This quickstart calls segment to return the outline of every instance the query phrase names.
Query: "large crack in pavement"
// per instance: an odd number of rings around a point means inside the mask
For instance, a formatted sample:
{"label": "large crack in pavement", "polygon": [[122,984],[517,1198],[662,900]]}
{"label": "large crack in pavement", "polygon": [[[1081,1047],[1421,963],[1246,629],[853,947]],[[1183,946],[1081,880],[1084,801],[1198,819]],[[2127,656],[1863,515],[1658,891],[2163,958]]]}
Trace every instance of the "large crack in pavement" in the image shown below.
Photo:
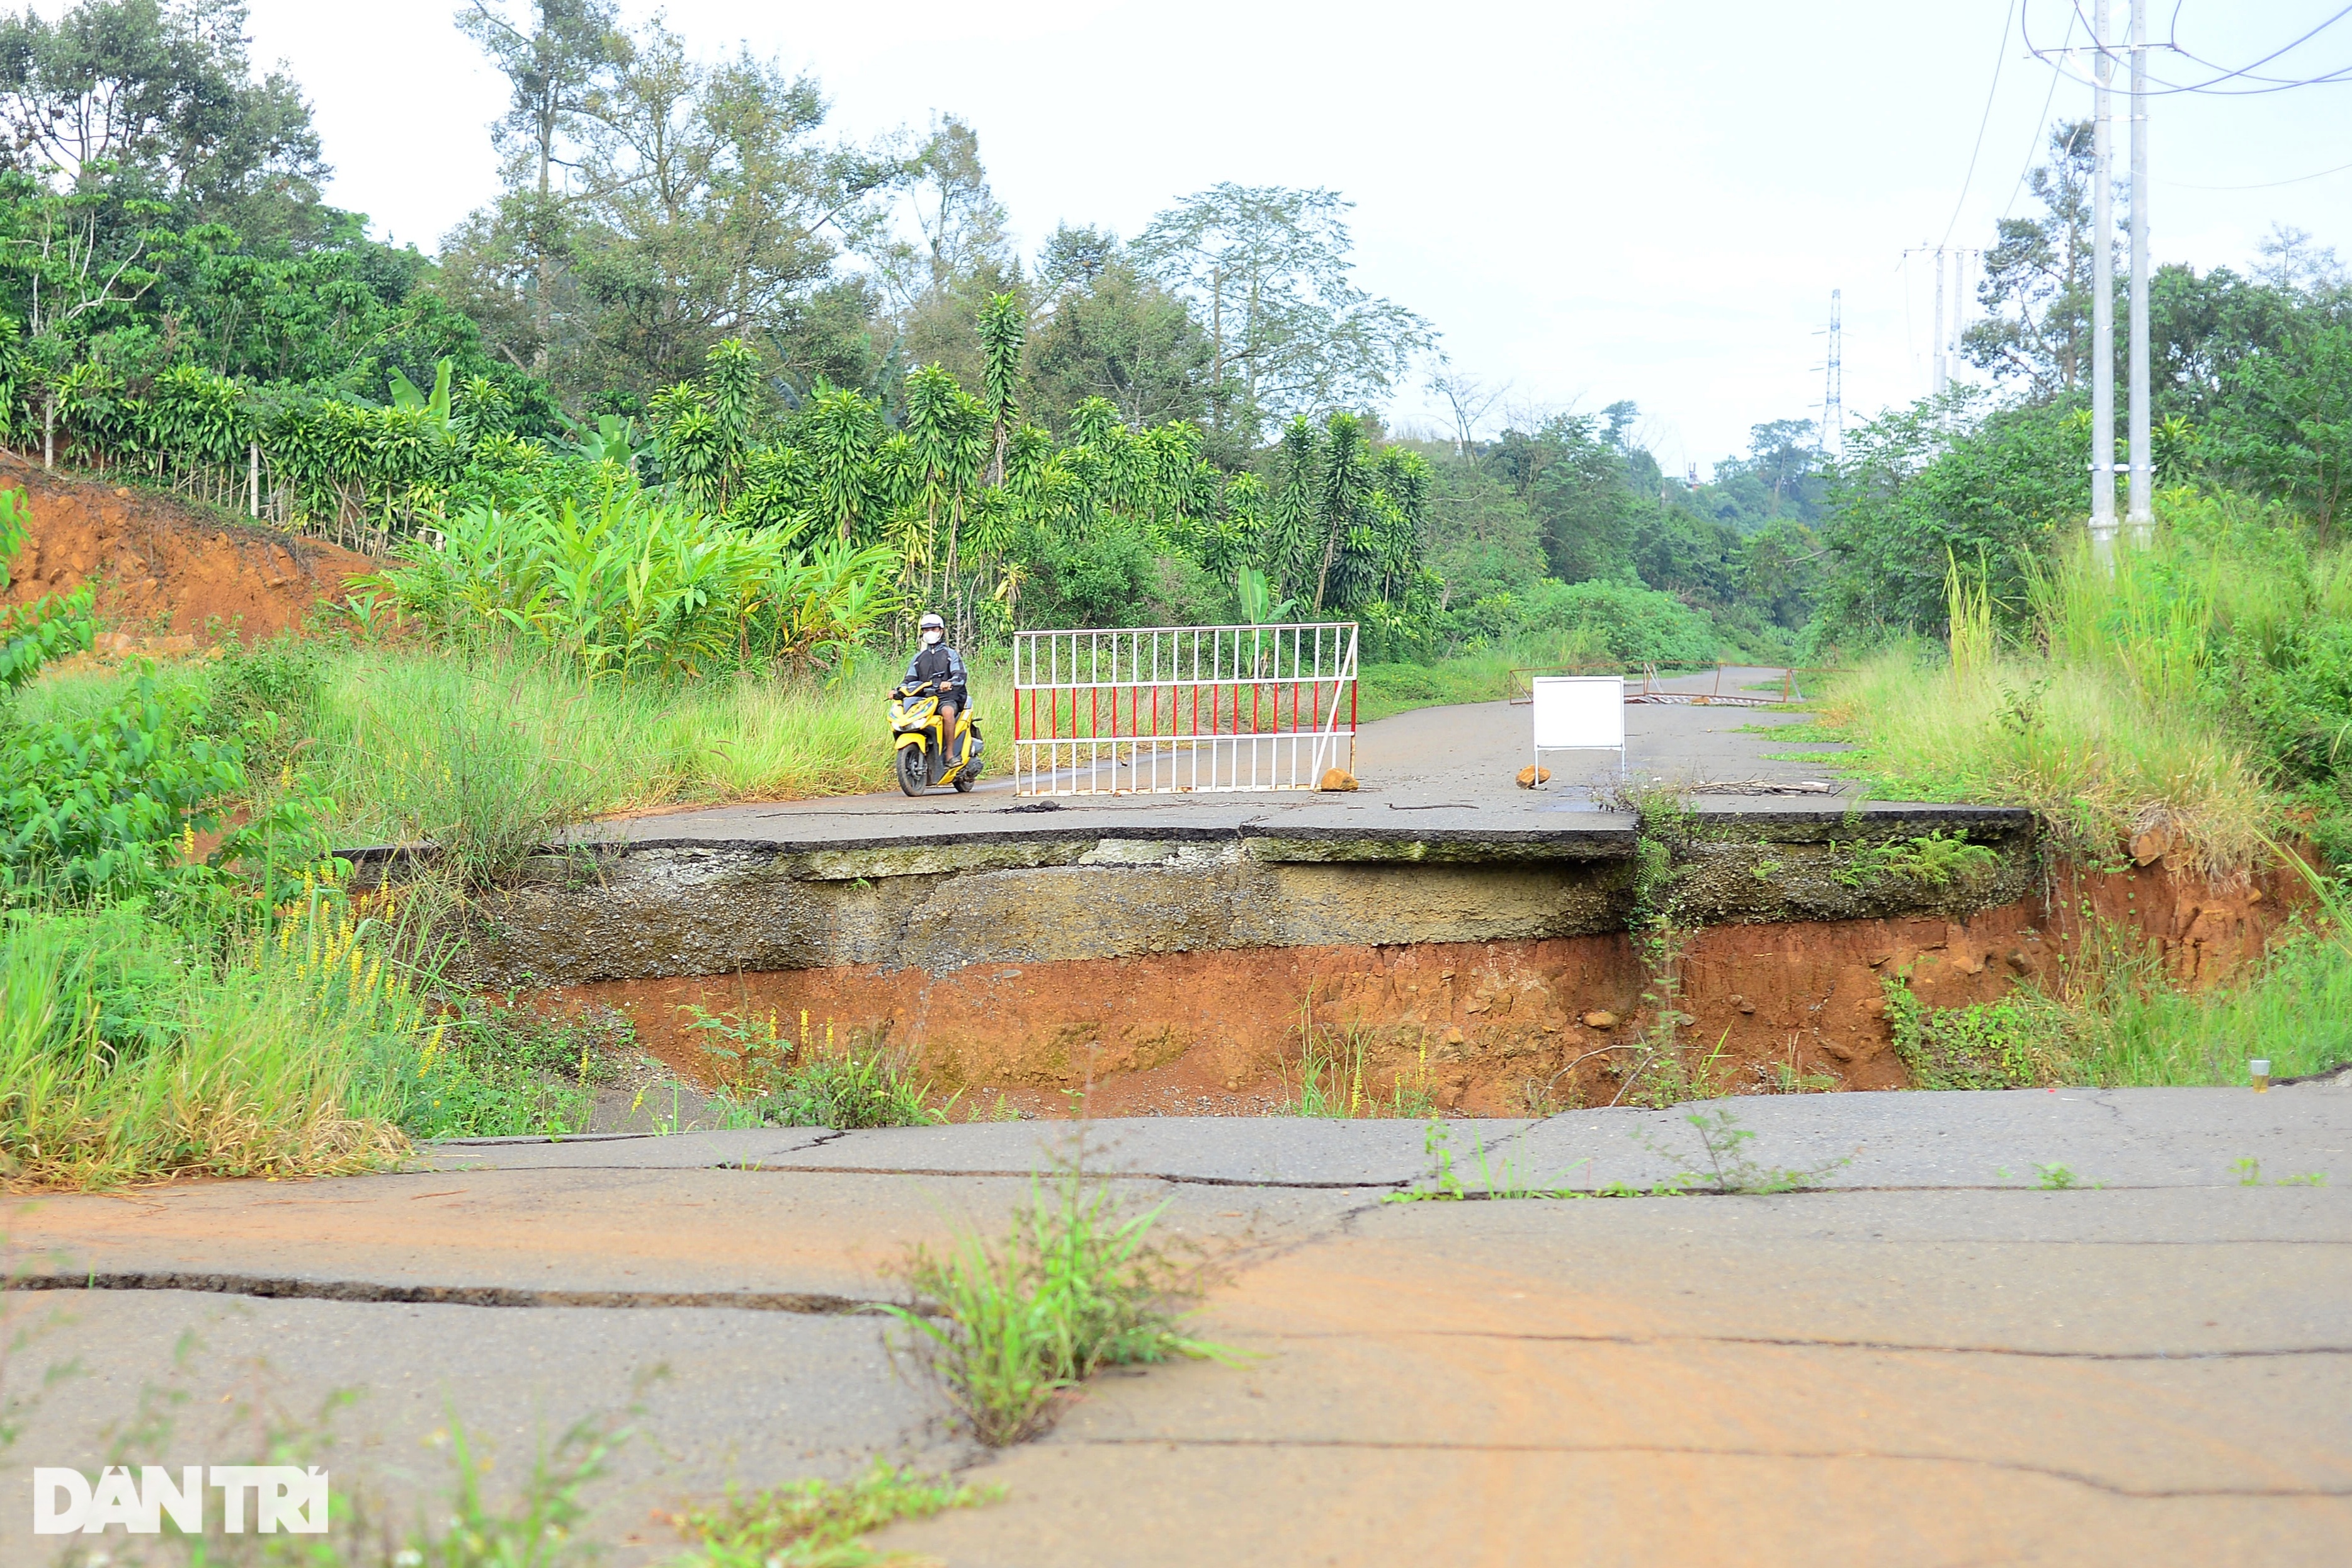
{"label": "large crack in pavement", "polygon": [[605,1290],[556,1289],[486,1286],[398,1285],[362,1280],[319,1279],[207,1272],[132,1270],[21,1275],[9,1282],[10,1290],[178,1291],[363,1303],[454,1305],[494,1308],[716,1309],[832,1316],[874,1311],[906,1303],[817,1292]]}
{"label": "large crack in pavement", "polygon": [[1851,1448],[1808,1450],[1655,1444],[1482,1443],[1410,1439],[1137,1436],[1055,1437],[1056,1446],[1075,1447],[1247,1449],[1586,1456],[1631,1455],[1824,1462],[1860,1460],[1956,1465],[2036,1476],[2068,1482],[2116,1497],[2136,1500],[2226,1498],[2314,1500],[2352,1498],[2352,1487],[2274,1487],[2132,1488],[2074,1469],[1969,1455]]}
{"label": "large crack in pavement", "polygon": [[2007,1357],[2092,1363],[2180,1362],[2305,1357],[2352,1356],[2352,1345],[2252,1348],[2204,1351],[2080,1351],[2001,1346],[1817,1338],[1689,1333],[1587,1333],[1433,1329],[1399,1329],[1368,1331],[1266,1331],[1253,1337],[1271,1341],[1332,1342],[1353,1341],[1377,1342],[1413,1338],[1643,1347],[1682,1343],[1871,1352]]}
{"label": "large crack in pavement", "polygon": [[[1423,1176],[1387,1180],[1299,1181],[1138,1171],[1087,1172],[1089,1179],[1109,1182],[1154,1182],[1172,1184],[1296,1191],[1400,1191]],[[1041,1179],[1044,1173],[1034,1169],[933,1168],[785,1164],[760,1162],[730,1162],[705,1167],[758,1173],[795,1173],[940,1178],[1003,1178],[1021,1180]]]}

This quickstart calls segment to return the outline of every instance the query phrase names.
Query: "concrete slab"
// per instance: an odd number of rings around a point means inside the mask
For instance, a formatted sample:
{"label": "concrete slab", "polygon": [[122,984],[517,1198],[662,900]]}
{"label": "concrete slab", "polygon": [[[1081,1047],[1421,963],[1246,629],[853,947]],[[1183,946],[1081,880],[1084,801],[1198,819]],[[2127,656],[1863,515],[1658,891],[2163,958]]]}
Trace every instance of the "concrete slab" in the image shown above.
{"label": "concrete slab", "polygon": [[1703,1144],[1688,1117],[1727,1112],[1748,1133],[1736,1152],[1756,1167],[1815,1172],[1809,1184],[1841,1188],[2036,1186],[2042,1168],[2063,1166],[2080,1185],[2228,1187],[2248,1179],[2238,1161],[2257,1161],[2259,1181],[2315,1174],[2352,1184],[2352,1091],[2325,1082],[2255,1094],[2248,1089],[2056,1089],[1948,1095],[1906,1091],[1727,1098],[1656,1111],[1619,1109],[1566,1111],[1521,1134],[1485,1137],[1491,1171],[1460,1156],[1478,1145],[1456,1142],[1457,1164],[1468,1184],[1565,1185],[1591,1191],[1618,1183],[1643,1188],[1686,1172],[1712,1174]]}
{"label": "concrete slab", "polygon": [[730,1482],[755,1488],[805,1475],[845,1480],[880,1454],[935,1471],[973,1458],[972,1445],[950,1434],[933,1389],[893,1373],[878,1319],[677,1308],[627,1312],[561,1307],[521,1311],[463,1306],[239,1299],[176,1291],[100,1291],[36,1297],[18,1367],[74,1367],[42,1397],[0,1464],[0,1560],[13,1565],[50,1562],[55,1548],[86,1542],[26,1536],[30,1464],[96,1462],[123,1439],[114,1427],[146,1405],[168,1422],[168,1432],[121,1450],[127,1462],[173,1465],[265,1462],[267,1431],[301,1431],[327,1444],[309,1458],[330,1471],[339,1509],[355,1504],[369,1520],[398,1528],[442,1512],[456,1474],[447,1432],[457,1425],[491,1467],[483,1485],[491,1508],[507,1510],[536,1458],[583,1421],[631,1429],[587,1494],[593,1510],[588,1531],[624,1564],[670,1562],[682,1542],[656,1515],[722,1495]]}
{"label": "concrete slab", "polygon": [[684,1170],[768,1163],[784,1159],[839,1135],[824,1129],[756,1129],[752,1130],[575,1135],[561,1138],[514,1138],[444,1141],[422,1146],[408,1168],[430,1171],[593,1169]]}
{"label": "concrete slab", "polygon": [[1048,1436],[972,1472],[1011,1490],[1005,1505],[886,1531],[874,1543],[980,1568],[1251,1563],[2335,1563],[2352,1524],[2352,1198],[2336,1191],[1839,1194],[1806,1197],[1384,1206],[1326,1243],[1270,1260],[1216,1299],[1205,1331],[1256,1358],[1243,1370],[1192,1364],[1104,1383]]}
{"label": "concrete slab", "polygon": [[[1011,1489],[1005,1504],[889,1531],[877,1543],[972,1565],[1889,1561],[2336,1563],[2352,1523],[2352,1194],[2340,1186],[2245,1186],[2231,1160],[2256,1157],[2265,1179],[2321,1170],[2344,1182],[2352,1090],[2317,1083],[2273,1090],[1758,1097],[1729,1100],[1759,1164],[1800,1163],[1861,1147],[1832,1190],[1771,1196],[1394,1203],[1396,1182],[1429,1178],[1420,1123],[1162,1119],[1088,1124],[1092,1157],[1135,1203],[1164,1204],[1165,1232],[1225,1259],[1201,1330],[1249,1359],[1101,1378],[1047,1438],[967,1472]],[[525,1465],[538,1431],[630,1405],[635,1374],[667,1364],[597,1502],[593,1535],[634,1566],[676,1550],[650,1511],[722,1485],[850,1473],[870,1454],[965,1463],[935,1390],[893,1381],[878,1324],[854,1309],[892,1296],[904,1247],[1003,1227],[1071,1127],[1028,1122],[835,1133],[801,1130],[671,1139],[676,1166],[635,1138],[439,1150],[433,1158],[562,1158],[566,1165],[437,1170],[317,1183],[225,1183],[25,1205],[7,1227],[46,1287],[5,1297],[13,1325],[41,1327],[22,1369],[79,1358],[88,1376],[42,1405],[6,1463],[98,1465],[149,1387],[178,1423],[167,1458],[229,1463],[218,1419],[261,1396],[305,1418],[336,1388],[364,1389],[329,1464],[401,1510],[418,1506],[445,1473],[419,1439],[455,1414],[496,1439],[499,1487]],[[1589,1177],[1673,1170],[1628,1134],[1688,1132],[1671,1111],[1588,1112],[1448,1128],[1457,1173],[1478,1190],[1474,1147],[1528,1170],[1589,1156]],[[1991,1174],[2061,1162],[2106,1187],[2042,1192]],[[40,1563],[24,1519],[0,1508],[0,1561]],[[173,1347],[192,1329],[204,1348],[178,1371]]]}
{"label": "concrete slab", "polygon": [[[1432,1167],[1423,1123],[1400,1121],[1330,1121],[1296,1118],[1168,1117],[1074,1123],[1018,1122],[873,1130],[844,1134],[779,1166],[791,1169],[998,1173],[1045,1170],[1069,1159],[1082,1136],[1086,1166],[1090,1170],[1184,1183],[1343,1189],[1398,1186],[1422,1178]],[[1466,1144],[1473,1128],[1488,1139],[1509,1136],[1534,1125],[1523,1121],[1454,1122],[1452,1135]]]}
{"label": "concrete slab", "polygon": [[[52,1287],[177,1288],[273,1297],[637,1308],[690,1297],[692,1304],[825,1313],[904,1295],[890,1271],[910,1245],[937,1245],[960,1233],[999,1234],[1034,1191],[1029,1176],[944,1172],[904,1174],[854,1171],[573,1169],[421,1173],[297,1184],[220,1183],[116,1197],[63,1196],[25,1205],[7,1226],[12,1247],[37,1281]],[[1131,1179],[1117,1184],[1135,1205],[1166,1203],[1171,1228],[1242,1246],[1309,1231],[1390,1188],[1256,1188]]]}

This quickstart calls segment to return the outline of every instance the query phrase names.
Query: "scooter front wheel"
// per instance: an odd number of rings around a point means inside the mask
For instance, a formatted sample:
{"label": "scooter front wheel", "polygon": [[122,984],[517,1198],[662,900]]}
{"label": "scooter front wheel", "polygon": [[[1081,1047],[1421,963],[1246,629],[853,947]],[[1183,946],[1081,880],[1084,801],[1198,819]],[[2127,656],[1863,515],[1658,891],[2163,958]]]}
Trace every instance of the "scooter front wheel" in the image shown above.
{"label": "scooter front wheel", "polygon": [[903,793],[909,796],[919,796],[925,794],[929,784],[928,763],[923,746],[906,746],[898,749],[897,755],[897,774]]}

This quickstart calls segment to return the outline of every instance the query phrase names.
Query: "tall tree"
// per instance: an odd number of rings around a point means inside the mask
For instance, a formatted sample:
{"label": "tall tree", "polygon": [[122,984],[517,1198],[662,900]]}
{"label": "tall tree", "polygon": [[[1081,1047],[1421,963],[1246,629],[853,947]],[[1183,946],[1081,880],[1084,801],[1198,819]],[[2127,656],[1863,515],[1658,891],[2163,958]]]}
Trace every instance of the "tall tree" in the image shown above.
{"label": "tall tree", "polygon": [[[1212,345],[1183,300],[1139,272],[1114,235],[1064,226],[1047,239],[1038,279],[1046,291],[1032,371],[1038,416],[1058,426],[1085,398],[1102,397],[1116,406],[1125,422],[1140,428],[1179,419],[1202,422],[1210,408]],[[1245,460],[1248,444],[1221,440],[1213,456],[1229,467]]]}
{"label": "tall tree", "polygon": [[[875,368],[863,330],[867,297],[856,284],[838,289],[833,264],[845,245],[863,242],[880,224],[879,198],[903,175],[902,159],[819,139],[829,109],[816,82],[745,51],[707,65],[689,58],[683,40],[656,19],[634,34],[609,39],[606,76],[571,121],[554,164],[570,171],[570,184],[555,197],[561,231],[543,237],[530,227],[534,197],[476,216],[446,253],[452,292],[487,321],[525,335],[551,327],[538,341],[551,381],[573,400],[608,394],[636,401],[693,375],[714,343],[740,338],[774,370],[797,369],[803,392],[821,377],[863,384]],[[534,276],[547,276],[562,305],[559,314],[530,289]]]}
{"label": "tall tree", "polygon": [[182,223],[228,221],[250,237],[302,238],[329,169],[297,85],[280,72],[254,78],[245,41],[246,6],[236,0],[81,0],[51,22],[31,8],[17,16],[0,14],[0,131],[9,163],[56,190],[103,183],[118,194],[170,202]]}
{"label": "tall tree", "polygon": [[982,349],[984,397],[989,413],[991,458],[987,483],[1001,487],[1004,482],[1008,440],[1022,418],[1018,397],[1026,322],[1017,296],[1009,292],[993,296],[980,316],[979,333]]}
{"label": "tall tree", "polygon": [[1246,186],[1227,183],[1195,195],[1154,219],[1134,243],[1133,255],[1145,272],[1191,298],[1207,320],[1212,348],[1213,423],[1255,441],[1267,426],[1296,416],[1381,399],[1434,340],[1429,323],[1412,311],[1358,289],[1352,281],[1352,238],[1344,216],[1353,205],[1332,191]]}
{"label": "tall tree", "polygon": [[1995,245],[1986,252],[1978,300],[1990,313],[1964,333],[1963,354],[1973,363],[2003,378],[2021,379],[2041,397],[2070,395],[2088,375],[2095,245],[2115,243],[2115,237],[2093,233],[2095,169],[2092,122],[2085,121],[2059,124],[2050,132],[2050,162],[2031,171],[2029,187],[2043,206],[2041,215],[2001,219]]}
{"label": "tall tree", "polygon": [[475,0],[456,17],[458,27],[478,43],[509,81],[509,105],[493,126],[494,142],[506,159],[506,228],[529,268],[526,286],[535,339],[530,360],[534,373],[546,374],[553,329],[557,272],[565,250],[567,195],[558,171],[577,168],[581,143],[588,128],[603,115],[623,45],[616,35],[617,13],[612,0],[523,0],[519,12],[510,4]]}

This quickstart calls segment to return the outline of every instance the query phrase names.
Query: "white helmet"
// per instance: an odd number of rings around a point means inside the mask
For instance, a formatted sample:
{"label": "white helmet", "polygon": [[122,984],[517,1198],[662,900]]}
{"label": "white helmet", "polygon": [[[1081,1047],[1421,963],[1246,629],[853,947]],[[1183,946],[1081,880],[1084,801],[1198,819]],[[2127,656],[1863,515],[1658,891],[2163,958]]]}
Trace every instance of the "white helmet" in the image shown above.
{"label": "white helmet", "polygon": [[919,629],[924,631],[936,629],[943,631],[945,624],[943,618],[937,612],[927,612],[919,619]]}

